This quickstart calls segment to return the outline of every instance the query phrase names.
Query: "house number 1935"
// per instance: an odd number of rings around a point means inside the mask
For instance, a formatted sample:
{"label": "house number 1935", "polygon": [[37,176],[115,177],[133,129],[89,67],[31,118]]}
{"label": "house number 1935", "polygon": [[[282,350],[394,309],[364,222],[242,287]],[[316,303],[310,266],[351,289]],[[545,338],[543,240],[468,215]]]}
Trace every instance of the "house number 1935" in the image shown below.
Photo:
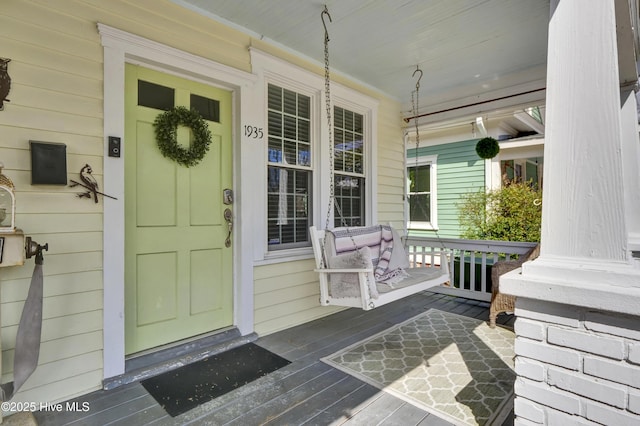
{"label": "house number 1935", "polygon": [[245,125],[244,128],[244,133],[245,137],[256,139],[262,139],[264,135],[262,130],[264,129],[249,125]]}

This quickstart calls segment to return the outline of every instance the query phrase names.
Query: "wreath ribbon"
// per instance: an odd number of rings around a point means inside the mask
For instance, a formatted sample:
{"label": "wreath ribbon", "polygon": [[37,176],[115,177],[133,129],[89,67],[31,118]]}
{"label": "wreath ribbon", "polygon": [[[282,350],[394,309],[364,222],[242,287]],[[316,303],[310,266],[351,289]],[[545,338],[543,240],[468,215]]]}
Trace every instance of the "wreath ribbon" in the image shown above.
{"label": "wreath ribbon", "polygon": [[[157,144],[163,156],[171,159],[187,167],[194,166],[198,164],[204,157],[209,148],[211,141],[211,134],[205,121],[201,115],[195,110],[190,110],[183,106],[177,106],[157,116],[154,122],[154,126]],[[190,128],[193,134],[193,138],[188,149],[179,145],[177,141],[177,127],[180,125]]]}

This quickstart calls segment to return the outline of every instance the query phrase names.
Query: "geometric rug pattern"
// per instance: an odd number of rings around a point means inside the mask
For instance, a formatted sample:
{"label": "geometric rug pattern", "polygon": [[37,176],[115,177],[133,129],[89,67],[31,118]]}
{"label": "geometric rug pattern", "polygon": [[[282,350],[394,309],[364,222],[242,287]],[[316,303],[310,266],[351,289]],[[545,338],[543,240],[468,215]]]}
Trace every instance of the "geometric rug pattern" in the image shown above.
{"label": "geometric rug pattern", "polygon": [[483,321],[433,309],[426,312],[324,358],[324,362],[455,424],[464,425],[482,425],[501,424],[513,405],[514,363],[514,332],[500,327],[491,328]]}

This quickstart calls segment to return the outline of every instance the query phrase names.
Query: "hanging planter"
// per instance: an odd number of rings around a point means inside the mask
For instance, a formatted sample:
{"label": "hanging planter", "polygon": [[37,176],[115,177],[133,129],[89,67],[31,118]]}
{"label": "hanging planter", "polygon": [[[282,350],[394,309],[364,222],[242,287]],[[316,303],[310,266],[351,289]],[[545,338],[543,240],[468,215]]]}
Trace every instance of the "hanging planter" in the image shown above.
{"label": "hanging planter", "polygon": [[476,147],[476,151],[479,157],[485,159],[490,159],[495,157],[499,153],[500,149],[499,144],[497,140],[491,137],[485,137],[477,142]]}
{"label": "hanging planter", "polygon": [[[205,121],[199,113],[194,110],[190,110],[183,106],[179,106],[158,115],[154,123],[155,133],[158,146],[163,156],[171,159],[187,167],[193,166],[199,163],[204,157],[209,148],[211,141],[211,134]],[[177,141],[177,125],[189,127],[193,134],[193,139],[189,148],[187,149],[180,146]]]}

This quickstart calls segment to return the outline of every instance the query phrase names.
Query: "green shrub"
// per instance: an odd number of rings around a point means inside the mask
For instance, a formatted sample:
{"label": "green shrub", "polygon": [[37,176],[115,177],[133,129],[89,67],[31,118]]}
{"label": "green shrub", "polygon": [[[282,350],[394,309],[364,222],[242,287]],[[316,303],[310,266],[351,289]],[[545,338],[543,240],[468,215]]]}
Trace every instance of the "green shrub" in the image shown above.
{"label": "green shrub", "polygon": [[471,192],[463,195],[461,201],[458,205],[459,211],[459,220],[462,230],[462,238],[528,242],[539,242],[541,229],[541,204],[542,196],[541,191],[534,188],[528,183],[511,183],[497,190],[486,192],[482,190],[478,192]]}

